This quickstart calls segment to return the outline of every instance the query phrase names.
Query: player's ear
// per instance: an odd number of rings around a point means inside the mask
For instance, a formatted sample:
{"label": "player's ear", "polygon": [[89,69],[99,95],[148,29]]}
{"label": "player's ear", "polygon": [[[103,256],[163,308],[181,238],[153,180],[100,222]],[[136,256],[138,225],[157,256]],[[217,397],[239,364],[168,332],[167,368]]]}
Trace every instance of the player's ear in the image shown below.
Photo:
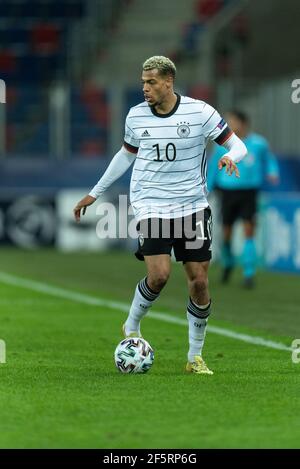
{"label": "player's ear", "polygon": [[169,74],[166,78],[166,84],[168,88],[172,88],[171,87],[173,84],[173,77],[170,75]]}

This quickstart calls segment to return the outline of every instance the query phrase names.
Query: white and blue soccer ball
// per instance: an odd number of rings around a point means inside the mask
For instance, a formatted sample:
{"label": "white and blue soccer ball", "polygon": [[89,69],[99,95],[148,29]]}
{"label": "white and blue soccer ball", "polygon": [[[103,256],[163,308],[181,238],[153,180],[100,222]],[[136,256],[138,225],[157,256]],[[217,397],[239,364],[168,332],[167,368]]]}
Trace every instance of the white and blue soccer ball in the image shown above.
{"label": "white and blue soccer ball", "polygon": [[119,343],[115,351],[114,357],[116,366],[120,372],[125,373],[146,373],[151,367],[153,363],[154,359],[154,352],[151,346],[145,339],[137,337],[123,339],[120,343]]}

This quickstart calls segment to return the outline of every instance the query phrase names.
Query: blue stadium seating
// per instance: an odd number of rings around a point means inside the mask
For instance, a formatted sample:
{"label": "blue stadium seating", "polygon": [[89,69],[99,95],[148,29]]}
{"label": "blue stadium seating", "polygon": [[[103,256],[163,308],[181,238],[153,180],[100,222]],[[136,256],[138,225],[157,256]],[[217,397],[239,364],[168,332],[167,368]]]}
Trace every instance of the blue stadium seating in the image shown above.
{"label": "blue stadium seating", "polygon": [[49,122],[44,122],[39,124],[36,128],[28,137],[24,138],[20,144],[16,145],[15,152],[23,155],[27,155],[31,157],[44,155],[49,154]]}
{"label": "blue stadium seating", "polygon": [[[29,155],[36,156],[50,155],[49,142],[49,107],[47,91],[43,97],[42,89],[46,89],[53,80],[67,77],[67,38],[72,22],[82,18],[86,13],[87,0],[0,0],[0,78],[5,80],[7,84],[7,150],[9,154]],[[84,154],[91,156],[102,154],[107,151],[107,99],[102,92],[90,95],[88,90],[73,89],[71,95],[71,152],[77,154]],[[105,0],[98,1],[100,7]]]}
{"label": "blue stadium seating", "polygon": [[[45,156],[50,154],[49,142],[49,105],[47,93],[41,87],[31,86],[20,86],[8,87],[7,125],[8,133],[8,153],[15,154],[37,156]],[[82,90],[74,87],[71,91],[71,120],[70,124],[71,150],[71,154],[91,156],[99,156],[107,153],[107,137],[108,135],[105,111],[107,96],[101,92],[97,101],[97,95],[92,106]],[[104,109],[104,115],[102,119],[93,112],[99,108]]]}

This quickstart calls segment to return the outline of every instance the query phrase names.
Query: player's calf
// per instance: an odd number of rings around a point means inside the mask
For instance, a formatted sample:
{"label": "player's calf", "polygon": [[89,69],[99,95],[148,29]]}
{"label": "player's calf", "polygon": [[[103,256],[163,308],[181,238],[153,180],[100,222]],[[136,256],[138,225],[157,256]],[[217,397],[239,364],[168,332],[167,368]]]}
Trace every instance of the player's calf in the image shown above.
{"label": "player's calf", "polygon": [[123,330],[125,336],[128,337],[133,335],[137,337],[141,337],[140,327],[140,323],[141,319],[145,316],[152,305],[159,296],[159,294],[150,288],[148,284],[147,277],[146,277],[140,281],[136,287],[135,294],[131,306],[128,317],[124,325]]}

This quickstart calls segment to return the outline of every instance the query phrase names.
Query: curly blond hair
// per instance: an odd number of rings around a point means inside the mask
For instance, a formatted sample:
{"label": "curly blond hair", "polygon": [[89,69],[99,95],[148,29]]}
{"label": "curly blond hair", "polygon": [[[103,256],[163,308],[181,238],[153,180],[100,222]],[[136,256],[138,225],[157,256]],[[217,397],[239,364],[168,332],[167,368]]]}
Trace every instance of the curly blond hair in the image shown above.
{"label": "curly blond hair", "polygon": [[168,58],[164,56],[155,56],[148,58],[143,64],[143,70],[146,71],[154,69],[157,69],[161,75],[171,75],[175,80],[176,72],[176,67],[174,63]]}

